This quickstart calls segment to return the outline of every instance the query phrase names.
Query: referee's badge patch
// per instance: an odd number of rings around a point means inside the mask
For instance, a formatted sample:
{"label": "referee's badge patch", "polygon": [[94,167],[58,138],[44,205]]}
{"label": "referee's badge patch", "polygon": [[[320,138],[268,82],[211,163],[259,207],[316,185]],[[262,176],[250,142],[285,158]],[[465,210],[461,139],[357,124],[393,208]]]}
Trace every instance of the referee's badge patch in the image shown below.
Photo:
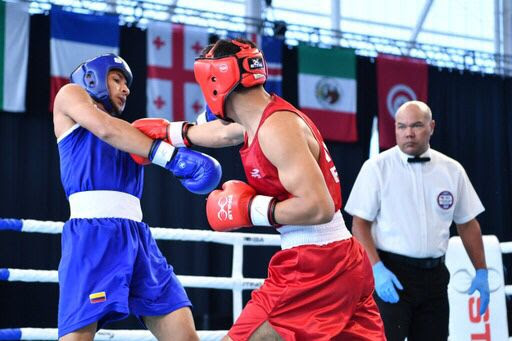
{"label": "referee's badge patch", "polygon": [[453,195],[448,191],[443,191],[441,192],[440,192],[437,198],[437,202],[439,206],[441,208],[446,210],[452,207],[454,200]]}
{"label": "referee's badge patch", "polygon": [[94,293],[89,295],[90,303],[94,304],[106,301],[106,293],[103,291],[101,292]]}

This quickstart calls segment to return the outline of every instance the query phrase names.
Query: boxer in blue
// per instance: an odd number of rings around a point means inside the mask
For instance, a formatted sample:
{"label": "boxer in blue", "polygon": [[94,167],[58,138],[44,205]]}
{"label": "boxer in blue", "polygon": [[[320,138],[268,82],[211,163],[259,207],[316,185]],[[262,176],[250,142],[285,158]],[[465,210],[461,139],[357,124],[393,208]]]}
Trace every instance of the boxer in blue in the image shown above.
{"label": "boxer in blue", "polygon": [[207,155],[184,148],[176,148],[161,140],[152,140],[125,121],[115,117],[123,112],[132,79],[130,68],[122,58],[111,54],[96,57],[81,64],[71,75],[71,83],[61,88],[55,98],[53,118],[60,158],[61,181],[70,204],[70,218],[64,226],[62,234],[62,255],[59,267],[59,280],[60,292],[58,322],[59,340],[93,340],[96,331],[107,322],[124,318],[130,314],[136,315],[159,340],[198,340],[190,308],[191,304],[173,269],[159,251],[147,225],[143,223],[140,202],[143,185],[143,165],[153,163],[164,167],[180,179],[181,183],[191,192],[205,194],[216,188],[222,175],[219,162]]}

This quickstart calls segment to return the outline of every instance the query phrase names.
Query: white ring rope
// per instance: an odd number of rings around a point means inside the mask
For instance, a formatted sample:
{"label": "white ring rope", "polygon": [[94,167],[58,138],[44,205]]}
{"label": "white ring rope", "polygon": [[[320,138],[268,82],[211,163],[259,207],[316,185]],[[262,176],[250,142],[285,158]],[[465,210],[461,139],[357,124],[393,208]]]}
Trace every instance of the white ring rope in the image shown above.
{"label": "white ring rope", "polygon": [[[243,249],[244,245],[259,246],[280,246],[280,236],[276,234],[257,234],[234,232],[222,232],[173,228],[150,228],[153,238],[157,240],[170,240],[204,242],[211,242],[233,246],[232,277],[189,276],[177,275],[184,287],[233,290],[233,322],[239,315],[243,307],[242,290],[254,290],[262,285],[264,279],[248,278],[243,277]],[[62,233],[64,222],[44,221],[26,219],[0,219],[0,230],[12,230],[22,232],[56,234]],[[30,282],[58,283],[58,272],[54,270],[10,269],[0,269],[0,280]],[[56,340],[57,329],[31,328],[21,328],[23,336],[20,340]],[[132,335],[132,331],[126,331],[131,338],[123,336],[118,336],[120,331],[100,331],[97,334],[96,340],[155,340],[149,332],[139,337],[137,333]],[[217,331],[212,334],[214,338],[208,338],[211,331],[199,331],[201,340],[218,340],[228,332],[224,331]],[[101,336],[101,332],[108,333],[108,337]],[[115,338],[111,337],[111,333],[116,333]]]}
{"label": "white ring rope", "polygon": [[[189,276],[177,275],[184,287],[196,288],[227,289],[233,291],[233,321],[238,317],[242,309],[242,291],[256,289],[263,283],[263,279],[249,278],[243,278],[243,246],[247,245],[268,246],[280,246],[280,236],[273,234],[257,234],[233,232],[219,232],[203,230],[158,228],[150,228],[153,237],[157,240],[169,240],[207,242],[212,242],[222,244],[233,245],[232,277]],[[13,230],[23,232],[29,232],[55,234],[61,233],[64,223],[52,221],[5,219],[0,219],[0,230]],[[31,282],[43,282],[58,283],[58,272],[54,270],[0,269],[0,280]],[[137,330],[99,330],[94,340],[120,340],[133,341],[156,340],[149,331]],[[18,329],[0,329],[0,337],[6,331],[13,331],[21,335],[20,338],[9,338],[9,340],[55,340],[57,336],[57,329],[35,328],[20,328]],[[198,331],[201,340],[220,340],[228,331]],[[502,242],[500,245],[502,253],[512,253],[512,242]],[[512,297],[512,285],[505,285],[505,294]]]}
{"label": "white ring rope", "polygon": [[[260,287],[263,283],[263,279],[249,278],[242,278],[238,280],[228,277],[195,276],[194,276],[177,275],[178,278],[183,286],[193,288],[222,289],[233,289],[252,290]],[[4,279],[8,281],[32,282],[53,283],[58,283],[58,272],[54,270],[13,269],[6,269],[0,268],[0,272],[7,271],[8,276]]]}
{"label": "white ring rope", "polygon": [[512,242],[501,242],[500,244],[501,252],[507,254],[512,253]]}
{"label": "white ring rope", "polygon": [[[261,234],[233,232],[218,232],[214,231],[189,229],[150,227],[153,238],[160,240],[175,240],[186,241],[213,242],[223,244],[234,245],[238,244],[243,245],[253,245],[276,246],[280,246],[280,236],[275,234]],[[46,221],[42,221],[26,219],[21,219],[22,225],[21,232],[30,232],[54,234],[58,234],[62,232],[64,222]]]}
{"label": "white ring rope", "polygon": [[[0,338],[10,340],[57,340],[58,336],[58,330],[50,328],[18,328],[20,329],[0,330]],[[116,330],[100,329],[95,335],[94,340],[97,341],[107,340],[120,341],[154,341],[158,340],[147,330]],[[220,330],[216,331],[197,331],[201,341],[216,341],[221,339],[228,332],[224,330]],[[15,334],[19,334],[17,338],[13,337]]]}
{"label": "white ring rope", "polygon": [[[258,288],[261,284],[263,280],[243,278],[243,246],[247,245],[268,246],[280,246],[280,236],[275,234],[256,234],[233,232],[218,232],[204,230],[156,228],[150,228],[153,237],[158,240],[171,240],[205,242],[212,242],[222,244],[233,245],[232,275],[231,279],[217,278],[201,276],[181,276],[186,281],[188,281],[189,287],[211,288],[218,289],[229,289],[233,290],[233,322],[242,310],[242,290]],[[24,232],[56,234],[61,233],[64,223],[53,221],[43,221],[27,219],[0,219],[0,230],[14,230]],[[54,276],[43,273],[33,273],[35,274],[24,273],[31,278],[42,278],[36,281],[44,281],[45,276]],[[20,270],[13,269],[15,272]]]}

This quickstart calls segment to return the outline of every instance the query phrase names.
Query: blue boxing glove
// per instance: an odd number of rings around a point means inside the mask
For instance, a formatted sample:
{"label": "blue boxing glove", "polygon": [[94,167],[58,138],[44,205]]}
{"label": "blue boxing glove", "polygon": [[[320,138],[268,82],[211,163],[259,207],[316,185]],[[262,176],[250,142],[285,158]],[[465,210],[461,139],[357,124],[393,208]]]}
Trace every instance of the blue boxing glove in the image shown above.
{"label": "blue boxing glove", "polygon": [[474,278],[468,291],[469,295],[473,294],[478,289],[480,296],[480,310],[479,312],[481,316],[486,312],[490,299],[490,295],[488,279],[488,269],[477,269],[476,274]]}
{"label": "blue boxing glove", "polygon": [[212,112],[208,106],[207,104],[205,110],[205,111],[199,114],[196,120],[196,122],[198,125],[212,121],[217,119],[217,118]]}
{"label": "blue boxing glove", "polygon": [[198,194],[208,194],[218,186],[222,176],[222,172],[221,167],[217,160],[205,154],[185,148],[176,148],[171,145],[160,140],[155,140],[152,145],[149,155],[149,159],[153,163],[161,166],[169,170],[179,179],[183,186],[193,193]]}
{"label": "blue boxing glove", "polygon": [[401,284],[395,275],[389,270],[385,266],[382,261],[380,261],[373,265],[373,272],[375,284],[375,288],[378,295],[384,302],[392,303],[396,303],[400,300],[397,292],[395,286],[400,290],[404,290]]}

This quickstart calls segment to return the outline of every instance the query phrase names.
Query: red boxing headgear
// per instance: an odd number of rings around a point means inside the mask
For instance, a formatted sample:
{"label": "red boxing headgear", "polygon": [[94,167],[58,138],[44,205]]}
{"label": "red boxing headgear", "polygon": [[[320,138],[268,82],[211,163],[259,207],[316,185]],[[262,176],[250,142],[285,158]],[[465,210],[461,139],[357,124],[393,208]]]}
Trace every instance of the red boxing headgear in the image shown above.
{"label": "red boxing headgear", "polygon": [[235,40],[230,41],[240,47],[240,51],[233,55],[226,56],[215,58],[213,54],[216,48],[215,44],[204,57],[196,58],[194,65],[194,72],[196,80],[199,84],[208,105],[212,112],[219,118],[225,118],[225,102],[230,93],[240,84],[245,88],[249,88],[257,85],[264,84],[267,78],[267,68],[266,63],[260,50],[246,43]]}

